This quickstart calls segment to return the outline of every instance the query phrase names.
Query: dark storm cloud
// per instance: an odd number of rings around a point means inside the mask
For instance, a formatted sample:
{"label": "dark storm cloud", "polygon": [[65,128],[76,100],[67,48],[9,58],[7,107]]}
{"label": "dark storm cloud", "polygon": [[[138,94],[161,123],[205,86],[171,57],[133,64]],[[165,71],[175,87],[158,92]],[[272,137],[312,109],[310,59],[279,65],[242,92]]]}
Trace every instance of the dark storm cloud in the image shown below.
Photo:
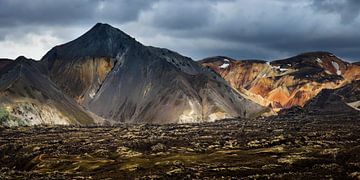
{"label": "dark storm cloud", "polygon": [[314,7],[320,10],[326,11],[329,12],[333,12],[338,13],[341,17],[343,23],[349,23],[359,16],[360,10],[360,1],[358,0],[314,0],[313,3]]}
{"label": "dark storm cloud", "polygon": [[[359,1],[343,1],[338,5],[341,11],[336,9],[329,11],[319,7],[319,5],[331,4],[333,1],[323,1],[323,3],[314,3],[314,1],[284,1],[278,0],[262,1],[258,0],[248,1],[240,1],[220,3],[213,7],[209,7],[206,11],[202,11],[209,19],[202,18],[207,22],[207,26],[195,31],[189,28],[189,30],[184,29],[172,31],[175,36],[192,39],[200,37],[226,42],[239,43],[238,48],[230,47],[225,47],[214,48],[214,52],[218,52],[240,58],[250,58],[248,57],[270,59],[277,58],[282,55],[292,55],[306,51],[324,50],[333,52],[343,57],[350,58],[359,58],[360,52],[356,52],[355,49],[360,49],[360,33],[357,32],[360,27],[358,16]],[[353,24],[340,24],[345,20]],[[350,54],[348,49],[352,49]],[[339,21],[338,15],[341,16]],[[156,20],[161,21],[159,18]],[[206,53],[209,53],[207,49]]]}
{"label": "dark storm cloud", "polygon": [[190,2],[192,1],[183,0],[185,1],[180,1],[175,4],[171,1],[165,1],[157,4],[153,7],[154,11],[150,16],[152,25],[173,30],[192,30],[196,28],[203,27],[207,25],[212,17],[210,4],[205,1],[196,1]]}
{"label": "dark storm cloud", "polygon": [[65,24],[86,23],[93,21],[95,19],[115,19],[119,22],[124,22],[136,20],[140,11],[150,6],[154,1],[133,0],[129,1],[125,0],[66,0],[57,1],[49,0],[33,0],[29,1],[19,0],[0,0],[0,27],[6,27],[27,24],[42,24],[49,25],[53,24],[58,25],[60,24],[65,25]]}
{"label": "dark storm cloud", "polygon": [[158,0],[154,1],[140,0],[76,0],[64,0],[60,1],[40,0],[25,1],[21,0],[0,0],[0,53],[8,53],[2,49],[10,44],[15,47],[25,35],[28,40],[35,39],[43,34],[48,34],[43,40],[49,44],[53,42],[65,42],[71,40],[98,22],[105,22],[120,28],[137,39],[148,45],[154,45],[169,48],[197,59],[213,55],[227,55],[236,58],[252,58],[273,59],[285,57],[306,51],[325,50],[349,59],[360,59],[360,34],[358,30],[360,26],[360,0],[300,0],[296,1],[280,0],[200,0],[196,1],[190,0]]}
{"label": "dark storm cloud", "polygon": [[83,9],[92,8],[94,4],[87,1],[73,1],[73,4],[71,0],[57,1],[46,1],[36,0],[32,1],[12,0],[2,0],[0,3],[0,26],[5,27],[21,25],[26,24],[61,24],[81,20],[89,16],[91,14]]}

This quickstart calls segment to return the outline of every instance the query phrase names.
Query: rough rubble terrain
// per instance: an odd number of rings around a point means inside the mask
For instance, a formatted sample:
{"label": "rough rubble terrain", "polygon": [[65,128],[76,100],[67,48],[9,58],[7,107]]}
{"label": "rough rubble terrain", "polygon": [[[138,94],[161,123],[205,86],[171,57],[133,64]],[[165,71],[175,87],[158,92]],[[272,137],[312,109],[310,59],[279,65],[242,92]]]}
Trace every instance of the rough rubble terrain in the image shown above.
{"label": "rough rubble terrain", "polygon": [[152,125],[140,124],[122,124],[105,127],[94,126],[90,127],[68,126],[43,126],[0,128],[0,179],[135,179],[155,179],[159,178],[172,179],[238,178],[249,179],[259,178],[312,179],[360,179],[360,113],[351,114],[307,115],[303,113],[289,112],[284,115],[265,118],[251,119],[238,119],[218,121],[211,123],[189,124]]}

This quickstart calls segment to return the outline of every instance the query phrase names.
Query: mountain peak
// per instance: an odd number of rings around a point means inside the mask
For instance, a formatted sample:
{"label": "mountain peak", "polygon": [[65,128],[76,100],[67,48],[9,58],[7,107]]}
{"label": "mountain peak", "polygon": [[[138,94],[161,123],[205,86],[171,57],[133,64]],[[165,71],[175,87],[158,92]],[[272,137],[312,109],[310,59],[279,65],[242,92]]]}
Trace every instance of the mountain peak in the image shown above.
{"label": "mountain peak", "polygon": [[98,28],[103,27],[114,28],[112,26],[106,23],[103,23],[99,22],[95,24],[93,28]]}
{"label": "mountain peak", "polygon": [[107,35],[123,35],[129,37],[131,37],[124,32],[119,29],[116,28],[108,24],[104,23],[98,23],[96,24],[86,33],[84,34],[91,33],[89,32],[94,33],[98,33],[103,34],[105,33]]}
{"label": "mountain peak", "polygon": [[16,58],[15,61],[20,62],[30,60],[24,56],[20,56]]}
{"label": "mountain peak", "polygon": [[42,59],[43,60],[49,58],[55,58],[65,60],[78,58],[83,57],[116,57],[120,52],[120,54],[129,48],[141,44],[130,36],[122,31],[108,24],[101,23],[97,23],[88,31],[84,34],[78,38],[72,41],[62,45],[57,46],[47,53]]}
{"label": "mountain peak", "polygon": [[79,38],[86,36],[85,37],[94,39],[98,40],[99,38],[106,39],[115,39],[119,38],[123,39],[134,40],[134,38],[133,38],[124,32],[119,29],[112,26],[108,24],[104,23],[97,23],[87,32]]}

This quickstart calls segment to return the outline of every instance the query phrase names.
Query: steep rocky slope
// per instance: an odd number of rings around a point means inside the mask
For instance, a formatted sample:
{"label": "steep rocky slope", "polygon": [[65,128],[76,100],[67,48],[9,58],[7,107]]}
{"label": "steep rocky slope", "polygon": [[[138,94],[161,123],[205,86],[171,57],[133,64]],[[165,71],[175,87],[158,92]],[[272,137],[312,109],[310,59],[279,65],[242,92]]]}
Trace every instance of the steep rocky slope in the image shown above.
{"label": "steep rocky slope", "polygon": [[318,94],[323,88],[332,89],[337,88],[345,85],[353,80],[360,79],[360,66],[348,63],[340,59],[331,53],[325,52],[313,52],[302,54],[286,59],[269,62],[258,60],[245,60],[237,61],[224,57],[218,57],[208,58],[200,61],[202,65],[213,70],[223,77],[233,87],[247,95],[254,101],[265,106],[269,106],[276,110],[284,108],[289,108],[295,106],[303,106],[309,100]]}
{"label": "steep rocky slope", "polygon": [[26,125],[43,124],[89,124],[94,123],[93,118],[71,98],[62,93],[60,89],[52,82],[50,81],[48,77],[41,73],[39,63],[30,59],[26,59],[25,57],[20,57],[8,65],[0,70],[0,108],[8,112],[12,118],[7,121],[0,122],[0,124],[13,125],[22,124]]}
{"label": "steep rocky slope", "polygon": [[10,59],[1,59],[0,57],[0,71],[2,68],[6,68],[4,67],[12,63],[14,61]]}
{"label": "steep rocky slope", "polygon": [[189,58],[180,55],[170,50],[144,46],[131,37],[121,31],[106,24],[98,23],[89,31],[77,39],[68,43],[53,48],[42,58],[41,62],[50,78],[67,94],[72,97],[80,104],[90,111],[104,118],[119,122],[171,123],[211,121],[231,117],[250,117],[259,115],[267,109],[251,101],[231,88],[222,78],[215,73],[203,67]]}

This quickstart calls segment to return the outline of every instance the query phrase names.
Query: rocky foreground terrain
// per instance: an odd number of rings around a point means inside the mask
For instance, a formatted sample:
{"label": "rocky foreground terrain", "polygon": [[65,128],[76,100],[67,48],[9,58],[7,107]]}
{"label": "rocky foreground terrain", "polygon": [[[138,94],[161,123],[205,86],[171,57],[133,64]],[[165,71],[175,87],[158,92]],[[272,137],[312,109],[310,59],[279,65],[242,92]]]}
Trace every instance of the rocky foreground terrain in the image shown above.
{"label": "rocky foreground terrain", "polygon": [[360,179],[360,113],[355,114],[307,115],[297,112],[288,112],[284,115],[265,118],[224,120],[211,123],[189,124],[150,125],[142,124],[121,124],[114,126],[103,127],[95,126],[90,127],[68,126],[43,126],[0,128],[0,179],[130,179],[137,178],[152,179],[163,178],[170,179],[183,178],[187,179],[222,178],[240,178],[249,179],[258,178],[315,179],[331,178],[338,179]]}

